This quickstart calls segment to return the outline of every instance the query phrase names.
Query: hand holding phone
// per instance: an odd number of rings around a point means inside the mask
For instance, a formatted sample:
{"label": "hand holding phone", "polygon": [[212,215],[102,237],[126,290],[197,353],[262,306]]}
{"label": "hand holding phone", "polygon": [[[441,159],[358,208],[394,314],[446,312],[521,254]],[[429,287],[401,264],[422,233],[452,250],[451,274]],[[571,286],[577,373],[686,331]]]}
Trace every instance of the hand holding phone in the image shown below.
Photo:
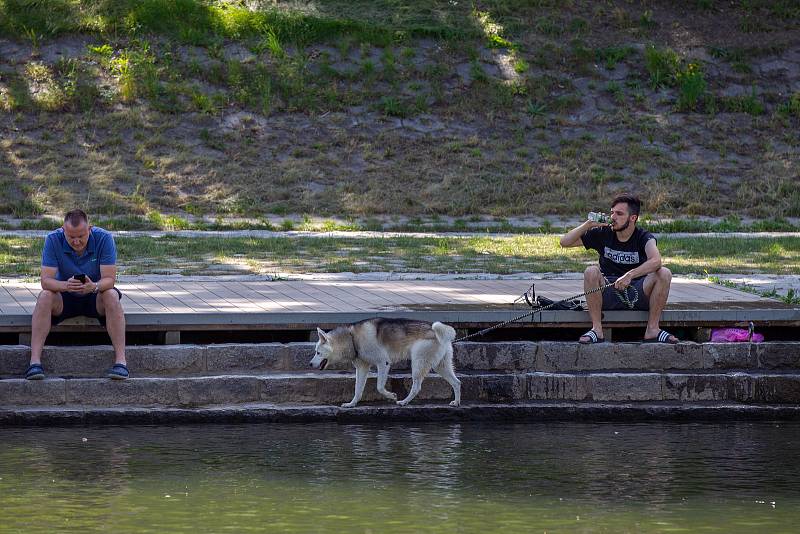
{"label": "hand holding phone", "polygon": [[86,283],[86,274],[80,273],[81,274],[77,274],[73,275],[73,279],[74,278],[82,283]]}

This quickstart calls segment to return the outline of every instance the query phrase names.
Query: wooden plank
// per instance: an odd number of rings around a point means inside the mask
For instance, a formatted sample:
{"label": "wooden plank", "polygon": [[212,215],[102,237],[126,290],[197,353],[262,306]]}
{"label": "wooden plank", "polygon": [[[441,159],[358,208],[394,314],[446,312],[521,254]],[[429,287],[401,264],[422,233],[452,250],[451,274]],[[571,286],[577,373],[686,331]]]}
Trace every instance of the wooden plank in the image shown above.
{"label": "wooden plank", "polygon": [[175,292],[177,298],[186,305],[190,307],[194,312],[199,314],[208,313],[215,313],[219,311],[214,307],[208,304],[200,298],[195,295],[196,287],[189,285],[185,286],[180,283],[170,282],[166,283],[162,283],[157,284],[161,287]]}
{"label": "wooden plank", "polygon": [[358,299],[353,299],[347,291],[328,284],[316,286],[315,290],[323,294],[327,295],[328,303],[346,312],[374,311],[369,304]]}
{"label": "wooden plank", "polygon": [[144,313],[159,313],[170,312],[169,308],[162,304],[160,301],[149,294],[148,289],[149,284],[145,283],[140,284],[136,283],[131,283],[130,285],[132,290],[130,296],[131,300],[144,309]]}
{"label": "wooden plank", "polygon": [[324,301],[328,306],[332,307],[336,310],[342,312],[350,312],[355,311],[351,305],[342,299],[342,294],[334,288],[332,288],[325,283],[316,283],[312,282],[305,282],[298,284],[288,285],[292,283],[284,282],[280,284],[285,284],[290,288],[295,291],[301,291],[306,294],[319,294],[318,301]]}
{"label": "wooden plank", "polygon": [[194,312],[195,310],[177,297],[177,293],[173,287],[162,288],[159,284],[151,282],[147,287],[147,295],[153,298],[166,308],[175,313],[185,313]]}
{"label": "wooden plank", "polygon": [[[276,290],[272,283],[244,282],[242,285],[247,289],[251,291],[258,296],[259,300],[270,312],[291,311],[292,309],[291,304],[286,296]],[[311,310],[310,306],[305,309]]]}
{"label": "wooden plank", "polygon": [[136,291],[134,288],[126,284],[114,284],[122,293],[123,297],[121,301],[125,313],[142,313],[146,311],[141,305],[131,298],[132,295],[135,295]]}
{"label": "wooden plank", "polygon": [[395,292],[403,298],[405,304],[442,304],[441,297],[435,298],[420,292],[417,286],[409,281],[399,281],[393,283],[391,287],[393,292]]}
{"label": "wooden plank", "polygon": [[[303,283],[297,283],[285,281],[280,281],[276,282],[272,282],[270,286],[280,297],[280,301],[283,306],[293,311],[312,311],[319,310],[319,306],[323,306],[322,294],[312,290]],[[342,307],[338,301],[334,302],[326,301],[325,307],[334,309],[336,311],[347,311],[347,307]]]}
{"label": "wooden plank", "polygon": [[228,303],[238,312],[247,311],[245,312],[261,311],[265,310],[245,297],[231,290],[228,283],[222,282],[215,282],[213,283],[204,283],[202,286],[209,290]]}
{"label": "wooden plank", "polygon": [[24,310],[26,314],[32,314],[35,306],[36,300],[32,295],[31,291],[26,287],[19,285],[13,285],[7,287],[8,292],[14,300],[18,306]]}

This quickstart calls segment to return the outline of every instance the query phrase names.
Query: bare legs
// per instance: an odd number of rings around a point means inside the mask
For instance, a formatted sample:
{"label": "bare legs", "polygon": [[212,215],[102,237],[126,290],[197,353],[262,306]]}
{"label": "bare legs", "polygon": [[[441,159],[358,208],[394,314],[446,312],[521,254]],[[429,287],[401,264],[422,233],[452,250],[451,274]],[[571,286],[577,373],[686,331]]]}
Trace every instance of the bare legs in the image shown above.
{"label": "bare legs", "polygon": [[115,354],[115,363],[126,365],[125,346],[125,330],[126,326],[123,308],[120,301],[117,291],[113,289],[109,289],[98,294],[96,304],[98,313],[106,318],[106,329],[111,339]]}
{"label": "bare legs", "polygon": [[[645,294],[649,297],[649,314],[647,326],[644,337],[646,339],[651,339],[656,337],[660,331],[659,323],[661,314],[668,298],[672,276],[671,270],[662,267],[657,271],[646,276],[643,286]],[[670,342],[677,342],[676,336],[670,336]]]}
{"label": "bare legs", "polygon": [[[648,321],[644,337],[648,339],[655,338],[660,330],[659,323],[661,315],[667,301],[672,277],[671,270],[661,266],[658,271],[648,274],[645,278],[643,285],[644,291],[649,300],[649,310]],[[593,330],[597,334],[598,338],[602,338],[602,292],[596,292],[586,295],[586,299]],[[588,291],[604,285],[605,280],[598,266],[589,266],[584,273],[584,290]],[[581,336],[580,341],[587,344],[590,340],[587,336]],[[670,336],[670,342],[678,341],[675,337]]]}
{"label": "bare legs", "polygon": [[51,327],[51,318],[61,314],[63,310],[63,300],[60,293],[47,290],[42,290],[39,294],[32,318],[31,345],[31,353],[30,364],[41,364],[41,356],[44,344]]}
{"label": "bare legs", "polygon": [[[597,335],[598,339],[603,339],[602,324],[602,292],[595,292],[586,295],[587,305],[592,323],[592,329]],[[605,281],[603,275],[598,266],[589,266],[584,273],[584,291],[588,291],[602,286]],[[588,336],[581,336],[580,342],[587,343],[591,341]]]}
{"label": "bare legs", "polygon": [[[41,364],[41,357],[44,344],[52,324],[52,317],[60,315],[64,308],[63,300],[60,293],[47,290],[41,290],[32,316],[30,364]],[[96,295],[98,313],[106,318],[106,327],[112,342],[115,354],[115,363],[126,364],[125,351],[125,320],[123,307],[115,290],[109,290]]]}

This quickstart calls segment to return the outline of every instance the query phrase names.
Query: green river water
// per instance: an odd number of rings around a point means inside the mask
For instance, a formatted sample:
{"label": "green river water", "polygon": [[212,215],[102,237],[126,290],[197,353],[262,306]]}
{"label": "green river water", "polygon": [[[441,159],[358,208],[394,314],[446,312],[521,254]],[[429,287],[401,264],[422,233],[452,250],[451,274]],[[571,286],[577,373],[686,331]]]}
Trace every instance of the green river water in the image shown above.
{"label": "green river water", "polygon": [[272,425],[103,426],[56,428],[0,428],[0,532],[189,532],[353,532],[357,533],[428,532],[710,532],[729,533],[800,532],[800,423],[681,424],[559,423],[501,424],[482,423],[397,425]]}

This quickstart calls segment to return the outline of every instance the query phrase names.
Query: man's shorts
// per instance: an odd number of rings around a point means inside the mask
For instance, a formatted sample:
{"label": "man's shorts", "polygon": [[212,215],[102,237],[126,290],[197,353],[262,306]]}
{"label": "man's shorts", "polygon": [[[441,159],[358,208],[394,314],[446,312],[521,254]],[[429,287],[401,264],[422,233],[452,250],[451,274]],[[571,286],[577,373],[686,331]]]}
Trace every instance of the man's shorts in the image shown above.
{"label": "man's shorts", "polygon": [[[643,288],[645,277],[640,277],[633,280],[629,286],[624,291],[620,291],[613,287],[609,287],[603,291],[603,295],[602,310],[641,310],[645,311],[649,310],[649,298],[645,293]],[[618,277],[610,277],[606,276],[607,283],[615,282]]]}
{"label": "man's shorts", "polygon": [[[57,316],[53,316],[51,320],[51,325],[56,325],[67,319],[78,316],[84,316],[97,318],[101,325],[105,327],[106,321],[105,316],[100,316],[97,310],[96,301],[98,294],[92,293],[85,295],[69,292],[62,292],[61,294],[64,306],[61,314]],[[116,287],[112,288],[117,292],[120,301],[123,295]]]}

